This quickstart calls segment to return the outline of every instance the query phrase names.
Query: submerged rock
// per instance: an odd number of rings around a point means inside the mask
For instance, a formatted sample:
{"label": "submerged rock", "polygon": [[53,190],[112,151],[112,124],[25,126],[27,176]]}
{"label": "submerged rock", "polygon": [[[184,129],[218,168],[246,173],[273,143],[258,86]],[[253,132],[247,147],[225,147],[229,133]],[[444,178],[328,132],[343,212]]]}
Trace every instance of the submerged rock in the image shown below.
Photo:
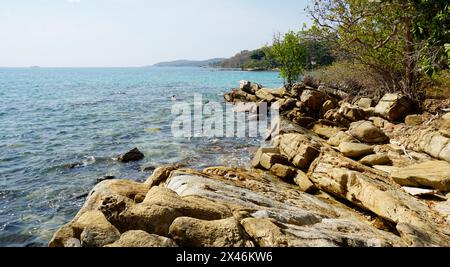
{"label": "submerged rock", "polygon": [[123,154],[118,157],[118,161],[125,163],[143,160],[145,157],[143,153],[137,148],[135,148]]}

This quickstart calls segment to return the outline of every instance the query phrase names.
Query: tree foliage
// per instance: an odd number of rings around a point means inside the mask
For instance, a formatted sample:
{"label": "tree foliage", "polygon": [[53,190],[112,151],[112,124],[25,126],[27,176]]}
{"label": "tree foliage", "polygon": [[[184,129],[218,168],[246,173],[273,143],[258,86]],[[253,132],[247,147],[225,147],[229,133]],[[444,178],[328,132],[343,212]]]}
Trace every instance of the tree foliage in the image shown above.
{"label": "tree foliage", "polygon": [[334,40],[334,51],[338,57],[352,60],[370,67],[377,78],[383,80],[386,90],[400,90],[406,93],[416,94],[417,82],[421,75],[427,72],[425,66],[444,68],[448,65],[448,60],[441,60],[445,54],[445,45],[448,40],[448,30],[449,8],[446,0],[315,0],[309,11],[314,20],[314,25],[310,32],[322,38]]}
{"label": "tree foliage", "polygon": [[278,35],[275,36],[271,47],[265,47],[264,50],[265,54],[279,64],[280,74],[284,79],[287,87],[290,87],[298,80],[300,76],[304,71],[306,67],[307,57],[307,51],[306,46],[301,43],[301,39],[300,34],[291,31],[285,34],[284,36]]}

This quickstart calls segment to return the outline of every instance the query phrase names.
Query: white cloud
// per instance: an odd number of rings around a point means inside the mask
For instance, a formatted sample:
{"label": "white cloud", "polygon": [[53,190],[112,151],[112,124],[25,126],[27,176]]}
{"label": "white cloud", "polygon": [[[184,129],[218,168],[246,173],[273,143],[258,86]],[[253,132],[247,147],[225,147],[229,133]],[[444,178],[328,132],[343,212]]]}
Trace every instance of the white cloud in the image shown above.
{"label": "white cloud", "polygon": [[66,0],[66,2],[73,4],[77,4],[81,2],[81,0]]}

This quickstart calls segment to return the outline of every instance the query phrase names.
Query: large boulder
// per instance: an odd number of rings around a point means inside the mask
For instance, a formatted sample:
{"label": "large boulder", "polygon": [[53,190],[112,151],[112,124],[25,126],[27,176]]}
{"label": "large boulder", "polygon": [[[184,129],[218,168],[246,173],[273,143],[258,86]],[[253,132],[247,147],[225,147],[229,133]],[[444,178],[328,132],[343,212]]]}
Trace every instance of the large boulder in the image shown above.
{"label": "large boulder", "polygon": [[133,148],[133,149],[123,154],[118,157],[118,161],[125,163],[143,160],[145,157],[143,153],[137,148]]}
{"label": "large boulder", "polygon": [[391,121],[400,121],[404,119],[413,108],[413,105],[411,101],[408,97],[398,94],[386,94],[379,102],[375,109],[375,113]]}
{"label": "large boulder", "polygon": [[360,121],[351,124],[349,131],[352,136],[365,143],[376,144],[383,143],[389,140],[389,139],[384,132],[374,125],[372,122],[368,121]]}
{"label": "large boulder", "polygon": [[417,164],[401,168],[397,168],[391,173],[391,177],[399,184],[403,186],[415,186],[419,187],[422,186],[429,187],[440,190],[444,192],[450,192],[450,163],[443,161],[428,161],[426,162]]}
{"label": "large boulder", "polygon": [[161,247],[177,247],[177,244],[172,240],[168,238],[146,233],[146,232],[140,230],[130,231],[126,232],[121,235],[119,240],[105,247],[124,248],[135,248],[142,247],[140,248]]}
{"label": "large boulder", "polygon": [[373,102],[375,102],[370,98],[360,98],[356,103],[357,106],[361,108],[367,109],[372,107],[373,106]]}
{"label": "large boulder", "polygon": [[249,94],[251,94],[253,95],[259,90],[263,87],[262,85],[248,81],[242,80],[244,81],[240,81],[240,87],[239,89]]}
{"label": "large boulder", "polygon": [[296,169],[292,167],[280,164],[276,164],[271,167],[270,171],[275,175],[283,180],[287,182],[292,182],[292,181],[297,174],[297,169]]}

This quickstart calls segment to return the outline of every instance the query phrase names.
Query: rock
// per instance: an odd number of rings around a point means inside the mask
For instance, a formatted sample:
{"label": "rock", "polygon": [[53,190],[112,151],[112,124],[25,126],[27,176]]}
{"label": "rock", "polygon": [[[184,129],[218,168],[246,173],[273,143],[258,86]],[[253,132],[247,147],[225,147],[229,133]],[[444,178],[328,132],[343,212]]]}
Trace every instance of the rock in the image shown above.
{"label": "rock", "polygon": [[[178,172],[173,175],[166,183],[168,187],[175,191],[181,196],[200,196],[215,202],[222,202],[248,210],[256,211],[250,215],[257,220],[240,219],[248,234],[262,246],[263,239],[270,236],[269,229],[276,230],[278,226],[267,229],[265,222],[254,226],[252,222],[247,225],[246,221],[269,222],[273,221],[282,228],[282,236],[274,236],[277,246],[290,246],[294,247],[307,246],[404,246],[401,240],[393,234],[380,231],[362,221],[362,217],[353,217],[356,213],[349,212],[348,209],[344,209],[335,204],[331,204],[329,200],[323,201],[314,196],[302,193],[297,188],[259,172],[255,173],[242,170],[241,179],[231,181],[223,176],[211,178]],[[258,236],[255,236],[254,230],[258,230]],[[184,228],[189,228],[188,224]]]}
{"label": "rock", "polygon": [[82,247],[81,242],[79,239],[74,238],[70,238],[64,245],[63,247],[72,248],[78,248]]}
{"label": "rock", "polygon": [[411,101],[408,97],[397,94],[386,94],[379,102],[375,109],[375,113],[391,121],[400,121],[412,110],[413,106]]}
{"label": "rock", "polygon": [[156,235],[167,236],[171,224],[176,218],[185,216],[199,219],[212,220],[218,220],[232,216],[232,214],[226,206],[202,199],[193,197],[183,198],[178,195],[170,189],[159,187],[153,187],[148,193],[144,201],[140,204],[134,205],[128,208],[120,214],[120,225],[117,225],[122,232],[130,230],[142,230]]}
{"label": "rock", "polygon": [[331,100],[326,100],[328,101],[325,101],[322,107],[322,113],[324,114],[331,110],[335,109],[338,106],[336,102]]}
{"label": "rock", "polygon": [[145,158],[144,154],[137,148],[135,148],[123,154],[118,157],[118,161],[125,163],[136,161],[139,161]]}
{"label": "rock", "polygon": [[405,124],[409,126],[418,126],[424,123],[424,120],[422,116],[420,115],[408,115],[405,119]]}
{"label": "rock", "polygon": [[389,140],[389,139],[383,131],[382,131],[371,122],[369,121],[360,121],[351,124],[349,131],[351,135],[361,141],[361,142],[375,144],[383,143]]}
{"label": "rock", "polygon": [[287,111],[293,109],[295,106],[297,101],[291,98],[287,98],[289,99],[281,99],[275,102],[274,105],[276,105],[277,108],[279,108],[280,112]]}
{"label": "rock", "polygon": [[354,122],[356,121],[360,121],[366,119],[367,116],[365,111],[362,109],[358,107],[350,105],[351,104],[345,103],[347,104],[343,105],[339,111],[342,115],[344,117],[350,121]]}
{"label": "rock", "polygon": [[107,175],[108,176],[103,176],[96,179],[97,183],[103,182],[103,181],[116,179],[116,178],[115,176],[111,176]]}
{"label": "rock", "polygon": [[341,131],[341,129],[334,127],[327,126],[320,123],[316,123],[313,127],[313,132],[314,132],[318,135],[323,138],[328,139],[334,136],[339,132]]}
{"label": "rock", "polygon": [[148,178],[145,184],[151,187],[156,186],[165,181],[170,175],[173,171],[178,169],[182,167],[181,165],[167,165],[156,168],[152,175]]}
{"label": "rock", "polygon": [[231,218],[215,221],[207,221],[184,217],[176,219],[170,227],[169,235],[179,244],[185,247],[252,247],[254,246],[245,231],[235,219]]}
{"label": "rock", "polygon": [[344,198],[360,207],[370,211],[383,218],[396,224],[396,228],[403,240],[410,246],[450,246],[450,237],[441,229],[449,229],[448,224],[441,221],[442,217],[431,209],[426,205],[404,191],[384,174],[363,165],[341,156],[335,152],[329,150],[318,157],[311,166],[309,173],[309,177],[318,188],[333,195]]}
{"label": "rock", "polygon": [[287,166],[280,164],[276,164],[272,166],[270,170],[273,174],[287,182],[291,182],[297,174],[297,170],[295,168]]}
{"label": "rock", "polygon": [[146,233],[146,232],[139,230],[135,231],[130,231],[126,232],[121,235],[119,240],[105,247],[127,248],[142,247],[142,248],[159,247],[177,247],[176,243],[172,240],[168,238]]}
{"label": "rock", "polygon": [[288,90],[287,92],[286,88],[282,87],[282,88],[272,90],[271,93],[273,95],[278,98],[283,98],[287,96],[288,94]]}
{"label": "rock", "polygon": [[302,94],[301,95],[300,99],[307,108],[312,111],[320,111],[323,106],[324,102],[328,100],[328,98],[326,94],[322,92],[318,91],[310,90],[304,90]]}
{"label": "rock", "polygon": [[368,155],[370,155],[374,153],[374,148],[371,146],[365,144],[342,142],[339,146],[339,151],[345,156],[351,158],[359,158],[364,157]]}
{"label": "rock", "polygon": [[242,220],[241,223],[247,233],[257,242],[258,246],[263,247],[285,247],[289,246],[287,238],[282,232],[280,228],[274,224],[271,220],[267,219],[245,218],[247,219]]}
{"label": "rock", "polygon": [[274,164],[284,164],[288,165],[290,164],[288,159],[284,156],[280,154],[269,153],[265,153],[263,155],[262,153],[260,160],[260,164],[259,164],[263,169],[270,170]]}
{"label": "rock", "polygon": [[445,137],[450,138],[450,113],[448,113],[441,117],[441,118],[439,122],[439,130],[440,134],[441,134]]}
{"label": "rock", "polygon": [[81,233],[77,234],[73,228],[70,224],[68,224],[61,227],[61,228],[56,231],[48,245],[50,247],[69,247],[72,242],[71,240]]}
{"label": "rock", "polygon": [[297,184],[298,185],[300,190],[306,193],[311,193],[315,191],[316,189],[316,188],[313,183],[312,183],[304,172],[299,170],[297,173],[297,175],[294,179],[295,184]]}
{"label": "rock", "polygon": [[354,143],[358,143],[358,140],[354,138],[354,137],[347,133],[342,131],[339,131],[339,132],[332,136],[327,142],[328,144],[332,146],[337,147],[342,143],[345,142]]}
{"label": "rock", "polygon": [[280,154],[280,152],[278,148],[274,148],[268,147],[270,148],[260,147],[253,158],[252,163],[252,167],[260,169],[264,167],[259,163],[261,163],[261,159],[264,154]]}
{"label": "rock", "polygon": [[357,101],[356,105],[361,108],[371,108],[373,105],[373,100],[370,98],[362,98]]}
{"label": "rock", "polygon": [[157,168],[154,165],[150,164],[148,165],[141,166],[141,172],[148,172],[153,171]]}
{"label": "rock", "polygon": [[394,170],[391,174],[391,177],[399,184],[403,186],[408,186],[417,187],[424,186],[429,187],[440,190],[444,192],[450,191],[450,163],[443,161],[430,161],[421,163]]}
{"label": "rock", "polygon": [[83,214],[73,225],[75,232],[81,232],[80,240],[83,247],[102,247],[106,245],[110,244],[114,242],[120,238],[120,233],[105,217],[101,211],[90,211]]}
{"label": "rock", "polygon": [[371,166],[376,170],[378,170],[388,174],[391,174],[395,169],[396,171],[397,167],[382,165],[373,165],[375,166]]}
{"label": "rock", "polygon": [[261,89],[256,92],[256,96],[260,99],[269,103],[270,103],[274,102],[276,98],[275,97],[271,92],[271,89],[270,89],[265,88]]}
{"label": "rock", "polygon": [[310,117],[304,116],[297,116],[292,119],[292,121],[298,124],[299,126],[307,128],[308,127],[317,120],[314,120],[316,119]]}
{"label": "rock", "polygon": [[374,154],[374,155],[370,155],[365,157],[359,161],[361,163],[367,166],[384,165],[392,165],[393,162],[392,161],[387,154]]}
{"label": "rock", "polygon": [[424,196],[431,196],[439,194],[439,191],[437,190],[424,189],[412,187],[402,187],[402,189],[406,191],[408,193],[414,196],[419,196],[417,197]]}
{"label": "rock", "polygon": [[314,141],[310,140],[307,136],[300,134],[286,134],[281,136],[280,141],[280,151],[282,155],[286,156],[289,161],[296,167],[300,169],[308,169],[309,165],[318,155],[320,151],[320,144]]}

